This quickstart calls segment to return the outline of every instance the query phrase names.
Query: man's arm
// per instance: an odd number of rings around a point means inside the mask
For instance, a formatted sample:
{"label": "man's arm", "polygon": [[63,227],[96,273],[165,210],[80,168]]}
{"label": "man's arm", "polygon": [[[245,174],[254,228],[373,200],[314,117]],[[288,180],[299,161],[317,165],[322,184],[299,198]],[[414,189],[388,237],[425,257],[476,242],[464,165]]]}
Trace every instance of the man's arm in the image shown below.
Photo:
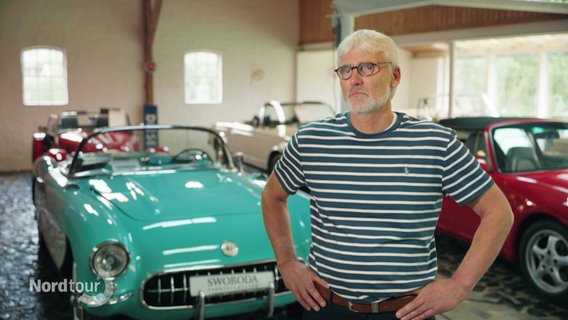
{"label": "man's arm", "polygon": [[397,312],[397,317],[402,320],[417,319],[425,319],[429,317],[452,309],[465,299],[491,265],[499,253],[513,223],[513,214],[506,198],[498,186],[494,185],[475,200],[468,204],[480,217],[481,221],[470,246],[464,258],[455,272],[450,278],[432,282],[421,289],[415,299]]}
{"label": "man's arm", "polygon": [[288,195],[275,176],[271,174],[263,191],[262,196],[262,210],[265,228],[272,245],[276,257],[279,270],[287,287],[294,295],[298,301],[305,309],[309,310],[313,309],[317,310],[321,307],[325,306],[325,300],[320,296],[313,283],[316,281],[327,287],[325,281],[318,277],[313,270],[298,260],[295,251],[291,231],[287,201]]}

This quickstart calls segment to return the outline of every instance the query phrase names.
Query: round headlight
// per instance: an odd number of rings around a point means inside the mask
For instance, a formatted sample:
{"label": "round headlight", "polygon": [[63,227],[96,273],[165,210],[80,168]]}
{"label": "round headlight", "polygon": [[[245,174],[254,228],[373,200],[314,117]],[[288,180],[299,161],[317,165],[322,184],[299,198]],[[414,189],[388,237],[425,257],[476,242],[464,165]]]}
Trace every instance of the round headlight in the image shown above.
{"label": "round headlight", "polygon": [[102,244],[95,248],[91,257],[91,266],[94,273],[104,279],[115,278],[124,272],[129,262],[129,256],[127,251],[122,244],[115,242],[108,242]]}

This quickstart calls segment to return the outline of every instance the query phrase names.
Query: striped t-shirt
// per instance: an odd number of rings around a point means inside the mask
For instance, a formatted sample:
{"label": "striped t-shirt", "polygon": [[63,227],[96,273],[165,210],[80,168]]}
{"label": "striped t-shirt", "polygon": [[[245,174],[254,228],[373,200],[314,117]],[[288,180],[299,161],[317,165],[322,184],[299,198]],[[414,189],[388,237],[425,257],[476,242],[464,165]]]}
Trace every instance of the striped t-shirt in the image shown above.
{"label": "striped t-shirt", "polygon": [[363,134],[352,127],[348,112],[300,127],[289,143],[274,172],[283,188],[291,195],[305,184],[311,192],[310,209],[311,213],[312,245],[309,257],[309,265],[330,284],[334,292],[352,301],[370,303],[421,287],[433,280],[437,272],[436,251],[434,233],[444,195],[449,195],[462,206],[479,196],[493,184],[492,180],[480,167],[475,159],[457,138],[454,131],[432,122],[419,120],[398,112],[393,126],[378,134]]}

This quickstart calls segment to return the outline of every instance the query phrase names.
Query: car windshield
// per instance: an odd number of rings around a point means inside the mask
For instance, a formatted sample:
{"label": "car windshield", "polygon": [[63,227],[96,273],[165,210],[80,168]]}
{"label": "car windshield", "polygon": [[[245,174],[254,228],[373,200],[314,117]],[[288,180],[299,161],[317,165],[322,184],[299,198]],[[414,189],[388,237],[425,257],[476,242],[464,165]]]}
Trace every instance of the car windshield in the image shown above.
{"label": "car windshield", "polygon": [[541,123],[526,123],[495,128],[492,133],[497,161],[502,171],[507,172],[520,172],[559,169],[564,169],[568,168],[568,123],[550,122],[543,122]]}
{"label": "car windshield", "polygon": [[265,106],[261,115],[264,125],[272,126],[282,124],[288,125],[293,124],[304,124],[329,117],[334,116],[333,111],[329,105],[316,102],[292,103],[281,103],[273,102]]}
{"label": "car windshield", "polygon": [[302,103],[304,104],[299,104],[295,106],[295,112],[299,122],[303,124],[322,119],[334,116],[332,109],[328,105],[324,104],[316,103]]}
{"label": "car windshield", "polygon": [[129,124],[129,120],[123,109],[105,109],[98,113],[94,113],[83,111],[69,111],[63,112],[59,115],[53,115],[49,118],[47,127],[50,132],[54,132],[63,133],[69,131],[83,130],[87,131],[91,131],[97,128],[102,128],[111,126],[124,126]]}
{"label": "car windshield", "polygon": [[227,147],[216,133],[206,128],[175,126],[137,126],[135,127],[123,127],[100,130],[90,135],[83,140],[76,151],[69,169],[69,173],[76,176],[136,174],[168,170],[217,169],[221,167],[233,168],[234,166]]}

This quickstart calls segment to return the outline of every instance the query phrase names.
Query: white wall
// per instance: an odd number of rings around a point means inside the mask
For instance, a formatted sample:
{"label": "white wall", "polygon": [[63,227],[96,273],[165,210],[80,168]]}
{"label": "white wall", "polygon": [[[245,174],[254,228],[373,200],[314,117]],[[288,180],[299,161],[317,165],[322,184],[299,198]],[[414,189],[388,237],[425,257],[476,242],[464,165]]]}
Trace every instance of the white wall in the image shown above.
{"label": "white wall", "polygon": [[[32,135],[39,125],[45,125],[49,114],[72,109],[97,110],[102,107],[124,107],[134,124],[142,121],[142,107],[144,103],[144,75],[142,19],[142,2],[138,0],[32,0],[18,1],[0,0],[0,151],[0,172],[31,170],[31,149]],[[160,123],[210,125],[217,121],[243,120],[251,118],[265,101],[274,99],[291,100],[295,99],[295,53],[297,48],[299,28],[299,1],[253,0],[228,1],[222,0],[166,0],[163,4],[154,45],[154,58],[157,68],[154,74],[155,96]],[[67,52],[69,88],[69,106],[23,106],[22,95],[22,79],[20,65],[20,53],[23,48],[36,45],[56,46]],[[208,49],[220,52],[223,58],[223,103],[216,105],[186,105],[183,101],[183,53],[195,49]],[[264,78],[253,81],[250,74],[255,70],[263,70]]]}
{"label": "white wall", "polygon": [[296,92],[298,101],[320,101],[328,104],[337,112],[341,112],[341,106],[342,96],[338,78],[333,70],[336,68],[336,55],[334,50],[318,50],[316,51],[300,51],[297,55],[297,63],[298,69],[296,81]]}
{"label": "white wall", "polygon": [[[297,1],[253,0],[228,1],[224,0],[191,1],[180,0],[169,0],[164,2],[162,14],[156,36],[154,55],[157,65],[155,76],[155,99],[158,106],[158,115],[160,123],[211,125],[218,121],[234,121],[251,120],[265,102],[272,100],[288,101],[295,99],[295,68],[296,54],[299,32],[299,5]],[[223,100],[222,104],[188,105],[184,104],[183,85],[183,57],[186,52],[201,49],[217,51],[222,55],[223,73]],[[253,73],[260,77],[254,77]]]}
{"label": "white wall", "polygon": [[[444,100],[443,96],[445,95],[447,100],[448,90],[448,79],[446,75],[448,74],[446,59],[439,57],[425,57],[421,58],[414,58],[411,62],[412,73],[410,79],[410,85],[412,89],[408,94],[408,104],[411,109],[408,113],[413,114],[418,114],[418,109],[419,100],[429,98],[440,97],[437,99],[429,99],[429,103],[439,103],[443,104]],[[430,115],[435,117],[438,115]]]}
{"label": "white wall", "polygon": [[398,111],[407,113],[413,116],[412,102],[409,98],[410,94],[414,89],[412,85],[412,80],[415,74],[411,60],[412,56],[410,52],[399,48],[398,52],[399,56],[399,60],[401,71],[401,80],[398,86],[394,98],[393,96],[392,105],[393,111]]}
{"label": "white wall", "polygon": [[[98,110],[102,107],[124,107],[134,121],[139,121],[140,117],[136,110],[141,107],[143,96],[143,81],[140,73],[143,57],[141,46],[142,36],[140,18],[142,10],[140,1],[116,1],[110,0],[88,1],[53,0],[47,1],[38,0],[12,1],[0,0],[0,71],[0,151],[0,171],[10,171],[29,170],[31,166],[31,153],[32,135],[40,125],[45,125],[49,114],[73,109]],[[53,46],[63,49],[67,56],[69,104],[65,106],[23,106],[22,81],[20,58],[21,50],[27,47],[40,45]]]}

